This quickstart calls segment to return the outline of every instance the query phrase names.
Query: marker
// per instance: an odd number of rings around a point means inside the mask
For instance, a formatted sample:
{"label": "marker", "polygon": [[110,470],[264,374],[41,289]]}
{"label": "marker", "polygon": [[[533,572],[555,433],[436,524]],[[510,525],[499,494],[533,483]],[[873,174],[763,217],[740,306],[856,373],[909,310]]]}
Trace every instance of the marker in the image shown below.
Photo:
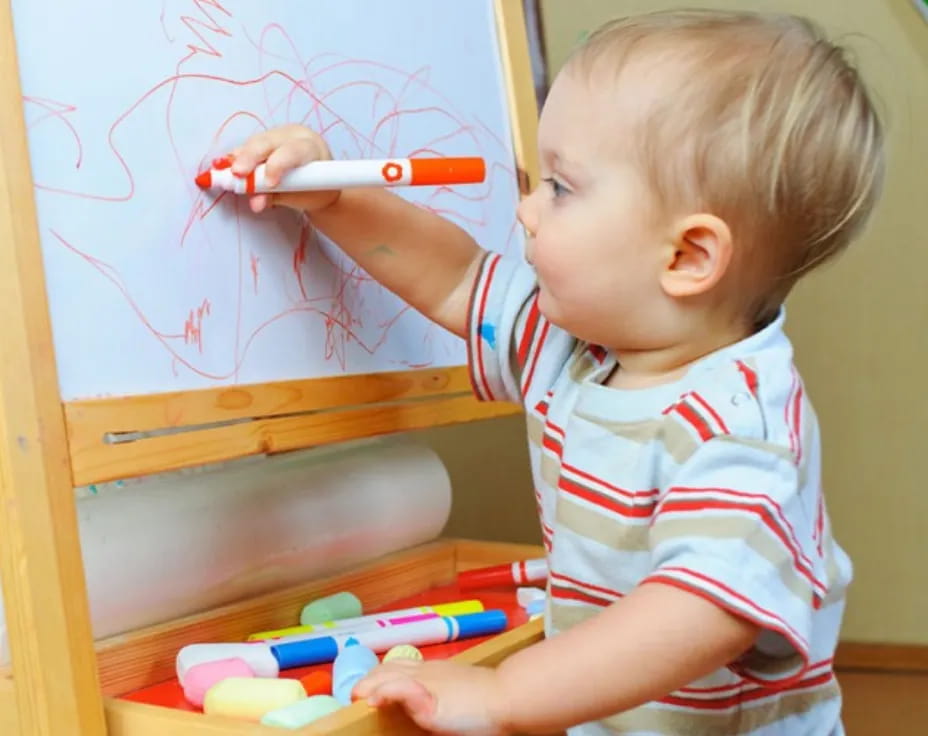
{"label": "marker", "polygon": [[270,187],[265,182],[265,164],[261,164],[246,175],[232,174],[230,157],[214,160],[212,169],[201,172],[194,181],[202,189],[220,189],[242,194],[323,190],[334,190],[355,187],[379,187],[468,184],[484,182],[486,174],[485,162],[481,157],[372,159],[315,161],[288,171],[276,186]]}
{"label": "marker", "polygon": [[527,585],[546,581],[548,574],[548,567],[546,559],[541,558],[514,562],[510,564],[487,567],[462,572],[457,575],[457,585],[462,590],[476,588],[509,585]]}
{"label": "marker", "polygon": [[175,664],[177,680],[184,686],[186,680],[187,672],[196,665],[230,659],[242,659],[252,670],[258,678],[276,678],[279,673],[279,665],[268,645],[257,643],[204,643],[184,646],[177,654]]}
{"label": "marker", "polygon": [[249,636],[248,641],[268,641],[274,644],[290,641],[302,640],[328,634],[359,630],[366,628],[381,628],[407,622],[407,618],[422,616],[428,617],[453,616],[483,611],[484,607],[481,601],[475,599],[428,606],[422,606],[324,622],[256,633]]}
{"label": "marker", "polygon": [[341,651],[354,643],[367,647],[377,653],[384,652],[399,644],[407,644],[418,647],[492,634],[505,630],[508,622],[504,611],[495,609],[478,613],[441,617],[380,629],[370,629],[352,634],[337,634],[301,641],[272,645],[271,652],[278,661],[281,669],[286,669],[334,661]]}

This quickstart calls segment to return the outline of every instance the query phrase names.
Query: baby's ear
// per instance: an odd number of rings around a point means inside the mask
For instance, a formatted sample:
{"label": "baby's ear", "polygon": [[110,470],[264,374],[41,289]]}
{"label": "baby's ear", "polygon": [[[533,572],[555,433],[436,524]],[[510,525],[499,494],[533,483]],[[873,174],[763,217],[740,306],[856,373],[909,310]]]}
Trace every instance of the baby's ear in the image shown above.
{"label": "baby's ear", "polygon": [[732,239],[730,229],[722,218],[709,214],[695,214],[684,217],[677,222],[672,237],[672,247],[661,274],[661,286],[670,297],[681,298],[705,294],[718,283],[727,271],[732,258]]}

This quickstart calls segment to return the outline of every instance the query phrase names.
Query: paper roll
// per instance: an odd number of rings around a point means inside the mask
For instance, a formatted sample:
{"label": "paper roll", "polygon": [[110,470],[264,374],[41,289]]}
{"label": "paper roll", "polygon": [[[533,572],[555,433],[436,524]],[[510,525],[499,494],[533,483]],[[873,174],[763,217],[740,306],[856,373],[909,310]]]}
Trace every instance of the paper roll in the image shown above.
{"label": "paper roll", "polygon": [[[179,477],[155,478],[98,495],[78,499],[78,515],[95,638],[102,638],[210,608],[328,574],[437,537],[448,520],[451,500],[450,480],[440,458],[429,448],[401,439],[353,443],[348,448],[304,451]],[[8,661],[8,644],[0,599],[0,661]]]}

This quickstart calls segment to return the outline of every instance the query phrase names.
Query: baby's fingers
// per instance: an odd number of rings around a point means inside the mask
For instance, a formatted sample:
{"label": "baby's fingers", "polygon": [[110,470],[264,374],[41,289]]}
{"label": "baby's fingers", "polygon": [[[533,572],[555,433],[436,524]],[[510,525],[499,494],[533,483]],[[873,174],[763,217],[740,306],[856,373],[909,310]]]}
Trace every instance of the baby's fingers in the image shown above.
{"label": "baby's fingers", "polygon": [[271,195],[267,194],[258,194],[249,198],[249,205],[251,210],[255,213],[259,213],[268,208],[271,204]]}
{"label": "baby's fingers", "polygon": [[232,160],[232,170],[234,174],[243,175],[250,173],[258,164],[263,163],[279,144],[276,137],[271,130],[251,137],[240,146],[232,150],[229,155]]}
{"label": "baby's fingers", "polygon": [[272,151],[267,158],[265,172],[265,182],[271,186],[277,185],[284,174],[292,169],[320,158],[324,152],[317,147],[314,140],[306,138],[289,141]]}
{"label": "baby's fingers", "polygon": [[232,172],[242,175],[250,173],[259,163],[268,162],[268,174],[278,179],[286,170],[318,158],[328,158],[328,150],[322,139],[307,128],[297,125],[287,125],[267,130],[252,137],[231,153],[233,159]]}
{"label": "baby's fingers", "polygon": [[378,665],[356,684],[353,690],[353,697],[357,699],[365,699],[378,687],[389,680],[400,678],[410,678],[417,670],[421,666],[420,662],[397,660],[392,662]]}
{"label": "baby's fingers", "polygon": [[419,726],[426,729],[430,729],[434,721],[436,703],[430,692],[419,682],[408,676],[397,673],[397,675],[377,682],[370,690],[365,698],[370,705],[376,707],[381,707],[392,704],[400,705]]}

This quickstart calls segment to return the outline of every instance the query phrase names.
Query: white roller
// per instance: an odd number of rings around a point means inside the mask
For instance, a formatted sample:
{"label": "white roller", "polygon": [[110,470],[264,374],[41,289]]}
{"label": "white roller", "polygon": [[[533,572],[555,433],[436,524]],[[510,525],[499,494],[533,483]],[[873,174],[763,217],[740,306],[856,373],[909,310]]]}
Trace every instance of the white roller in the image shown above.
{"label": "white roller", "polygon": [[[78,500],[78,512],[95,638],[102,638],[207,609],[331,573],[437,537],[448,520],[451,498],[450,481],[441,460],[431,449],[401,439],[356,443],[347,448],[306,451],[168,479],[152,479]],[[9,661],[6,627],[0,614],[0,661]]]}

